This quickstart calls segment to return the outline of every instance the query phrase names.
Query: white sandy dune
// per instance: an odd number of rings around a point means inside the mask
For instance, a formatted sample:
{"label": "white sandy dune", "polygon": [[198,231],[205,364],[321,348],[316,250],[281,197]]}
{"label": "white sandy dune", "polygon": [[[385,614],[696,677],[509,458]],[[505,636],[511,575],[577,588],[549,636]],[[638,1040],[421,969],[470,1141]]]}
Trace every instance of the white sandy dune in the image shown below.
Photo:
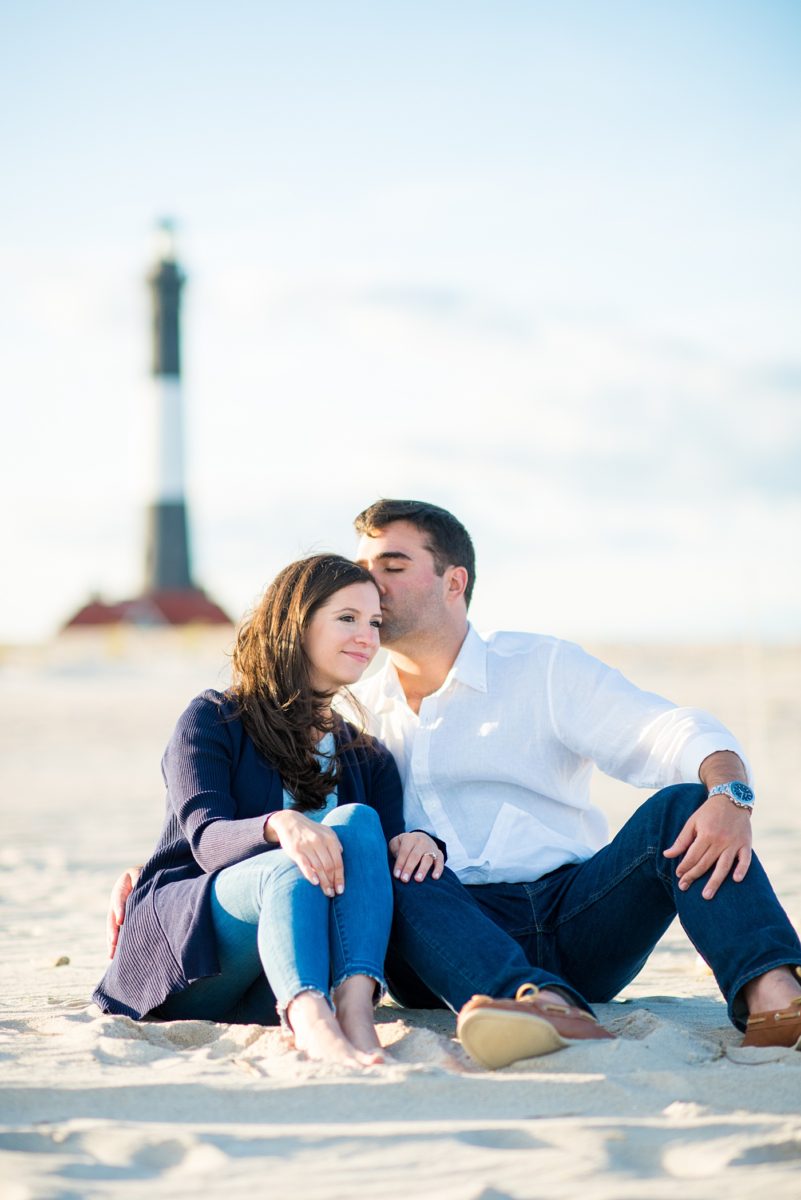
{"label": "white sandy dune", "polygon": [[[801,1052],[742,1050],[713,982],[676,925],[664,939],[644,972],[619,1001],[597,1010],[619,1040],[576,1047],[492,1073],[479,1069],[460,1051],[451,1013],[379,1009],[380,1035],[394,1062],[359,1073],[310,1063],[286,1045],[279,1030],[198,1022],[142,1023],[100,1015],[86,1000],[104,967],[103,924],[108,888],[120,867],[147,855],[159,828],[163,803],[158,767],[161,751],[180,708],[200,687],[224,680],[219,643],[188,634],[86,638],[0,658],[0,723],[3,830],[0,851],[0,1195],[11,1200],[38,1198],[249,1196],[337,1200],[355,1195],[480,1200],[583,1196],[591,1200],[756,1196],[770,1200],[801,1196]],[[757,847],[796,926],[801,925],[801,803],[789,790],[798,776],[801,651],[786,648],[628,649],[603,650],[639,682],[683,702],[711,707],[739,732],[751,753],[759,784]],[[638,797],[631,790],[601,779],[597,793],[619,823]]]}

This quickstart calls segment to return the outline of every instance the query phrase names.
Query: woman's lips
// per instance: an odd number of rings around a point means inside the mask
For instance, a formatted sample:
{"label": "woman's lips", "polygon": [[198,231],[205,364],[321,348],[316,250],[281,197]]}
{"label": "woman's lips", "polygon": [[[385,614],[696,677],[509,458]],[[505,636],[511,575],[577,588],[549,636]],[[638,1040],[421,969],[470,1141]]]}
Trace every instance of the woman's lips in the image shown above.
{"label": "woman's lips", "polygon": [[365,653],[353,652],[346,651],[343,653],[361,663],[367,663],[370,659],[370,655]]}

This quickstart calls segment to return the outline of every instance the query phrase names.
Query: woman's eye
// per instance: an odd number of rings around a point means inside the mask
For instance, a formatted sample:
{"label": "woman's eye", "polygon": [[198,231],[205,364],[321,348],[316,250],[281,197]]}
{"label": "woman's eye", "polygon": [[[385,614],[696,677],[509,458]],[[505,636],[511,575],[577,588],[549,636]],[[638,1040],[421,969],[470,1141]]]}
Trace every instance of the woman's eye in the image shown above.
{"label": "woman's eye", "polygon": [[380,629],[382,624],[381,620],[375,619],[370,622],[371,626],[375,628]]}
{"label": "woman's eye", "polygon": [[347,622],[354,622],[354,617],[350,614],[342,614],[339,618],[340,621]]}

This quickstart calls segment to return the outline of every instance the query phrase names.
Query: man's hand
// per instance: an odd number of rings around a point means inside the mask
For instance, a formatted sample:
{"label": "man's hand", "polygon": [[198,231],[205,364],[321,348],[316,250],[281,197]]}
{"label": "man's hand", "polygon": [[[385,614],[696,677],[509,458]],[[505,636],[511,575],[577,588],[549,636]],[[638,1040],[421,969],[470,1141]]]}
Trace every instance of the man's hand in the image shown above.
{"label": "man's hand", "polygon": [[284,809],[271,814],[265,826],[265,836],[268,841],[278,841],[281,847],[296,864],[309,882],[320,886],[327,896],[333,897],[344,892],[345,884],[341,844],[334,830],[330,827],[312,820],[296,810]]}
{"label": "man's hand", "polygon": [[408,882],[414,874],[416,882],[421,882],[431,870],[432,879],[437,879],[442,875],[444,868],[444,856],[430,836],[420,831],[403,833],[392,839],[389,844],[390,851],[395,857],[394,876]]}
{"label": "man's hand", "polygon": [[673,845],[663,853],[668,858],[682,856],[676,870],[681,891],[686,891],[695,880],[711,870],[711,875],[702,892],[704,899],[711,900],[734,866],[732,877],[736,883],[744,879],[750,866],[752,850],[752,835],[750,813],[734,805],[726,795],[717,795],[708,799],[687,821]]}
{"label": "man's hand", "polygon": [[109,959],[113,959],[116,951],[120,929],[124,921],[126,904],[131,892],[135,886],[141,872],[141,867],[133,867],[123,872],[114,883],[110,896],[110,905],[107,917],[107,942]]}

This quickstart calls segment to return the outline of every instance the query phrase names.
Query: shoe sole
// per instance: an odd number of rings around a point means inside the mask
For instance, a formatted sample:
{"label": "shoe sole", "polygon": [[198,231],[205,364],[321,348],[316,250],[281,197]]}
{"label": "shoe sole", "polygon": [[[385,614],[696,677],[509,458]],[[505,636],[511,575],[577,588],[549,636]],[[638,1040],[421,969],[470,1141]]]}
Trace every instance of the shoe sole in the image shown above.
{"label": "shoe sole", "polygon": [[549,1022],[535,1015],[487,1008],[477,1008],[467,1014],[457,1022],[457,1034],[464,1049],[479,1064],[490,1069],[498,1069],[519,1060],[542,1056],[568,1046],[571,1042],[563,1038]]}
{"label": "shoe sole", "polygon": [[776,1049],[777,1048],[792,1049],[796,1051],[801,1051],[801,1036],[794,1042],[796,1043],[784,1045],[781,1042],[749,1043],[745,1041],[742,1044],[743,1048]]}

